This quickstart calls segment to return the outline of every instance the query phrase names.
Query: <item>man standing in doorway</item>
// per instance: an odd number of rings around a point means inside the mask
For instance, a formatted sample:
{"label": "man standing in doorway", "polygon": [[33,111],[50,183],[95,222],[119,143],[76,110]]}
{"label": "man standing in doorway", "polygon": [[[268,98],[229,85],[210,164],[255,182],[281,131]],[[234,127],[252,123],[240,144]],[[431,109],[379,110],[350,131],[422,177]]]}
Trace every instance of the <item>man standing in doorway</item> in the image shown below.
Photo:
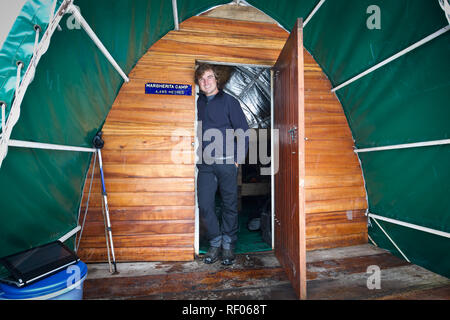
{"label": "man standing in doorway", "polygon": [[[242,129],[241,133],[246,132],[249,128],[244,114],[239,103],[236,99],[219,88],[219,80],[214,66],[201,63],[195,71],[195,81],[200,87],[200,92],[197,103],[199,130],[202,155],[198,164],[197,190],[200,221],[205,230],[210,247],[205,256],[204,263],[211,264],[218,260],[222,250],[222,264],[227,265],[233,264],[235,258],[234,247],[237,240],[238,224],[237,197],[237,176],[239,164],[244,163],[248,147],[248,137],[244,136],[245,141],[244,150],[237,148],[236,138],[229,139],[230,131],[234,132],[238,129]],[[223,210],[220,224],[215,212],[215,195],[218,187],[223,203]]]}

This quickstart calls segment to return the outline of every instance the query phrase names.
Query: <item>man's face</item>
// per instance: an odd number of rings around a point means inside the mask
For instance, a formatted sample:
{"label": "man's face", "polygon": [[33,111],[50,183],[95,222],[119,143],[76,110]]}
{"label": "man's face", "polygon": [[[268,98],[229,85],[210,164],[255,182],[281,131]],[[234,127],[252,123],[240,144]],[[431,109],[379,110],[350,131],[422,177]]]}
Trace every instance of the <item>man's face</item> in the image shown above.
{"label": "man's face", "polygon": [[199,86],[200,86],[200,90],[207,96],[214,95],[218,93],[217,81],[215,77],[214,72],[211,70],[206,70],[203,74],[198,80]]}

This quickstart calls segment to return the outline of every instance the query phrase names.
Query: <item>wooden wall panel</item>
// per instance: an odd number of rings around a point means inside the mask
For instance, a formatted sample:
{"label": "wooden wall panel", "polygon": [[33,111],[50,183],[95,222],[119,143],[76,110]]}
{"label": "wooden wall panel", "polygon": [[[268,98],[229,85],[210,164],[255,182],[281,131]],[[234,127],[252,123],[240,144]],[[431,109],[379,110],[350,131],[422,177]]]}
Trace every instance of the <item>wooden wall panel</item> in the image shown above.
{"label": "wooden wall panel", "polygon": [[367,208],[366,193],[360,165],[356,155],[353,151],[354,143],[341,105],[336,97],[331,91],[331,84],[313,59],[305,60],[305,131],[306,141],[305,148],[306,176],[305,180],[306,212],[306,226],[307,250],[311,250],[344,246],[367,243],[367,220],[364,214]]}
{"label": "wooden wall panel", "polygon": [[[129,75],[130,81],[122,86],[103,127],[105,147],[102,151],[116,256],[117,261],[151,261],[192,260],[194,256],[194,151],[191,144],[194,140],[195,96],[180,96],[146,95],[144,89],[147,82],[184,83],[194,85],[193,78],[196,60],[265,65],[273,65],[289,34],[275,24],[204,17],[193,17],[180,24],[180,30],[170,32],[154,44],[138,62]],[[342,108],[334,94],[330,92],[331,85],[311,56],[305,50],[304,55],[305,84],[306,172],[305,188],[306,192],[307,250],[367,242],[367,230],[364,225],[365,196],[359,163],[353,151],[353,142]],[[97,167],[95,174],[86,225],[78,254],[85,262],[107,261],[103,223],[100,179]],[[90,168],[86,182],[82,208],[83,214],[90,180]]]}

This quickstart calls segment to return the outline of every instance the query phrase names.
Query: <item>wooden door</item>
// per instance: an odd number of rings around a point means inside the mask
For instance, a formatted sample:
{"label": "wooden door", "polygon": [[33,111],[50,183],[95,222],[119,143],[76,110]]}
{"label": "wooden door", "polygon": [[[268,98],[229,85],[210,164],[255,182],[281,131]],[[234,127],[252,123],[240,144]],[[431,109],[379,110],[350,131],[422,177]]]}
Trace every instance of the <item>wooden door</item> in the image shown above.
{"label": "wooden door", "polygon": [[302,19],[298,19],[287,40],[274,67],[274,129],[279,129],[279,155],[278,170],[275,174],[275,254],[286,271],[299,298],[306,299],[306,261],[304,193],[305,162],[304,149],[304,83],[303,64]]}

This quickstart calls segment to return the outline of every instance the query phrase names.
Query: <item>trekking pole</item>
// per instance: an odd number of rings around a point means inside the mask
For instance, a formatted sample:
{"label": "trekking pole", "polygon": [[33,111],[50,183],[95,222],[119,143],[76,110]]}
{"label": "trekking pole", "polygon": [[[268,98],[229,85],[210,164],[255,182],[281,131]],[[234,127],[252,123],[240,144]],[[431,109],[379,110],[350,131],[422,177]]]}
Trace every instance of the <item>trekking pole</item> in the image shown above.
{"label": "trekking pole", "polygon": [[[102,132],[100,132],[94,137],[93,142],[95,148],[96,148],[98,156],[99,166],[101,176],[102,190],[103,201],[105,206],[106,228],[108,235],[106,239],[108,245],[108,237],[109,235],[109,241],[114,268],[114,272],[111,274],[116,274],[118,273],[117,269],[116,264],[114,249],[112,235],[111,225],[110,221],[108,204],[107,199],[107,195],[105,187],[103,167],[101,154],[101,150],[104,146],[104,142],[102,138],[101,139]],[[109,256],[109,248],[107,248],[108,254]]]}

